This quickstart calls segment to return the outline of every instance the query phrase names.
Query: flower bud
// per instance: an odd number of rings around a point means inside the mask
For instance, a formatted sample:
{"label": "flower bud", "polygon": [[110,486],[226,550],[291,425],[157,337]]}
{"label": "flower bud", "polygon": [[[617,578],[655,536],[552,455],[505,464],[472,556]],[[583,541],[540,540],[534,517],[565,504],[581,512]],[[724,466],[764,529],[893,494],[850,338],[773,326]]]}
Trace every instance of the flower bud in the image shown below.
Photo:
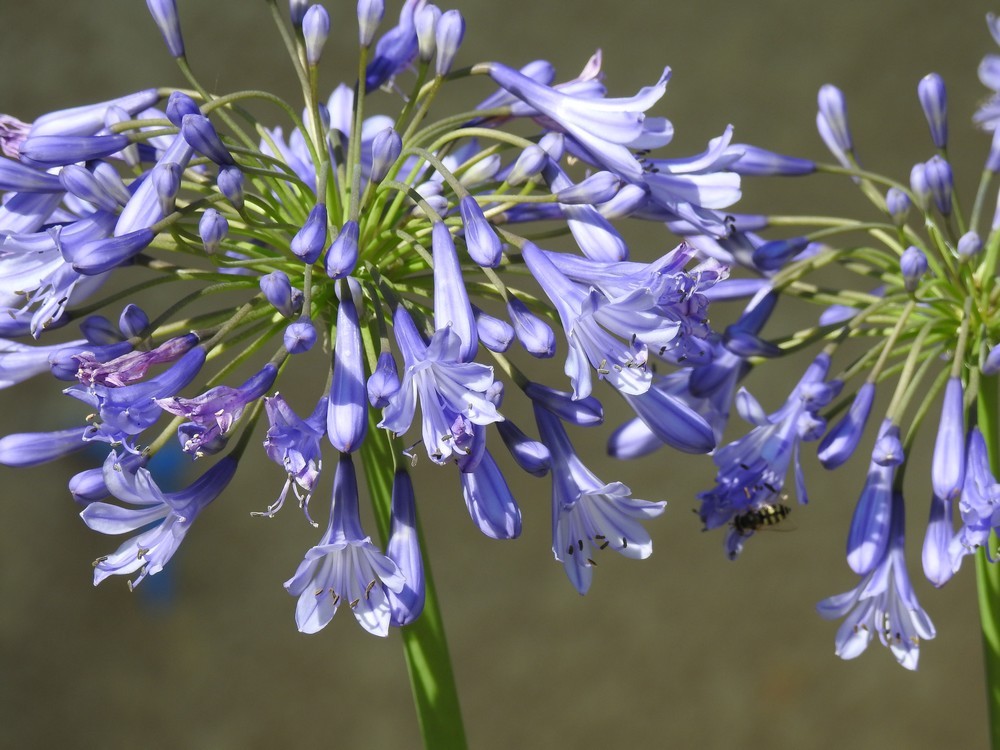
{"label": "flower bud", "polygon": [[875,383],[866,382],[858,390],[847,413],[830,431],[823,439],[818,448],[818,457],[824,468],[831,470],[839,467],[848,460],[856,448],[864,431],[873,403],[875,392]]}
{"label": "flower bud", "polygon": [[361,47],[368,47],[372,43],[375,32],[383,17],[384,11],[384,0],[358,0],[357,7],[357,13],[359,28],[359,42]]}
{"label": "flower bud", "polygon": [[229,227],[228,222],[220,212],[213,208],[209,208],[204,211],[199,221],[199,234],[202,240],[206,253],[213,254],[228,233]]}
{"label": "flower bud", "polygon": [[828,146],[835,154],[849,152],[854,148],[847,118],[846,102],[843,93],[835,86],[827,84],[820,88],[818,96],[818,105],[819,109],[817,121],[821,136]]}
{"label": "flower bud", "polygon": [[330,390],[327,417],[327,435],[333,446],[343,453],[353,452],[359,448],[367,433],[367,409],[365,405],[364,355],[360,328],[352,291],[347,287],[357,284],[352,278],[337,284],[340,301],[337,317],[333,372]]}
{"label": "flower bud", "polygon": [[806,159],[779,154],[747,144],[733,144],[727,149],[727,153],[740,153],[739,159],[730,166],[731,171],[741,175],[750,176],[795,176],[811,174],[816,170],[816,163]]}
{"label": "flower bud", "polygon": [[327,226],[328,214],[325,204],[316,204],[310,212],[303,226],[292,239],[290,246],[293,253],[307,264],[313,264],[319,257],[326,243],[327,237]]}
{"label": "flower bud", "polygon": [[797,237],[784,240],[775,240],[764,243],[755,249],[752,256],[754,264],[760,269],[766,271],[776,270],[780,268],[793,257],[803,251],[810,242],[806,237]]}
{"label": "flower bud", "polygon": [[910,175],[910,185],[916,199],[919,207],[924,211],[928,210],[930,198],[930,189],[927,176],[926,164],[918,163],[912,167]]}
{"label": "flower bud", "polygon": [[162,35],[170,53],[175,58],[182,58],[185,54],[185,50],[175,0],[147,0],[147,7]]}
{"label": "flower bud", "polygon": [[389,399],[399,391],[400,383],[395,361],[391,353],[383,351],[378,358],[375,370],[368,379],[366,387],[369,402],[373,408],[383,408],[388,405]]}
{"label": "flower bud", "polygon": [[918,97],[929,126],[933,142],[937,148],[942,149],[946,147],[948,134],[947,121],[947,101],[945,85],[941,76],[935,72],[925,76],[918,84]]}
{"label": "flower bud", "polygon": [[415,14],[414,21],[418,44],[418,52],[420,61],[426,63],[434,58],[436,50],[436,30],[442,14],[440,9],[436,5],[428,4]]}
{"label": "flower bud", "polygon": [[378,183],[382,181],[399,156],[402,148],[402,141],[400,135],[390,126],[375,135],[372,141],[371,149],[372,155],[372,165],[370,173],[370,183]]}
{"label": "flower bud", "polygon": [[539,358],[549,358],[555,355],[556,341],[554,332],[548,324],[529,310],[525,304],[515,297],[510,297],[507,303],[507,309],[516,337],[528,353]]}
{"label": "flower bud", "polygon": [[301,307],[302,300],[300,291],[293,288],[287,275],[279,270],[263,276],[259,279],[259,286],[266,299],[286,318],[293,318]]}
{"label": "flower bud", "polygon": [[306,12],[310,5],[311,0],[289,0],[289,13],[291,22],[294,28],[299,29],[302,27],[303,19]]}
{"label": "flower bud", "polygon": [[953,179],[952,171],[948,162],[939,156],[934,156],[925,165],[927,183],[936,206],[943,216],[949,216],[952,211],[952,201]]}
{"label": "flower bud", "polygon": [[221,166],[228,166],[236,164],[232,156],[221,140],[215,128],[209,119],[203,115],[190,114],[183,116],[180,131],[184,140],[193,149]]}
{"label": "flower bud", "polygon": [[119,329],[122,335],[126,338],[136,338],[142,336],[149,326],[149,319],[145,312],[135,304],[130,304],[125,307],[120,316],[119,321]]}
{"label": "flower bud", "polygon": [[44,169],[103,158],[119,152],[130,145],[129,136],[122,134],[93,136],[62,136],[56,135],[30,136],[20,145],[20,160],[31,166]]}
{"label": "flower bud", "polygon": [[486,348],[496,352],[505,352],[510,346],[515,336],[513,327],[504,321],[486,313],[474,305],[473,312],[475,318],[478,335],[480,340]]}
{"label": "flower bud", "polygon": [[83,166],[70,164],[66,166],[60,171],[58,179],[64,189],[69,193],[106,211],[114,212],[118,211],[121,205],[104,187],[98,180],[95,175]]}
{"label": "flower bud", "polygon": [[158,163],[151,171],[150,178],[156,191],[160,206],[161,213],[165,216],[173,213],[176,197],[179,190],[182,170],[175,162]]}
{"label": "flower bud", "polygon": [[534,145],[523,150],[516,160],[507,176],[506,180],[509,185],[518,186],[537,176],[545,166],[548,161],[548,155],[540,146]]}
{"label": "flower bud", "polygon": [[985,164],[985,169],[995,174],[1000,171],[1000,127],[994,131],[990,149]]}
{"label": "flower bud", "polygon": [[912,294],[917,288],[921,279],[927,271],[928,267],[928,262],[925,253],[915,246],[910,246],[902,254],[900,260],[900,268],[903,275],[905,289]]}
{"label": "flower bud", "polygon": [[473,196],[467,195],[460,200],[460,210],[465,228],[465,239],[468,252],[473,261],[484,267],[496,267],[502,259],[502,243]]}
{"label": "flower bud", "polygon": [[886,198],[886,207],[889,214],[897,226],[902,226],[905,222],[906,218],[911,206],[910,200],[906,193],[896,187],[892,187],[887,191]]}
{"label": "flower bud", "polygon": [[358,245],[359,235],[359,227],[358,222],[350,220],[345,223],[340,232],[327,251],[325,261],[326,272],[331,279],[338,279],[350,276],[357,262],[359,251]]}
{"label": "flower bud", "polygon": [[452,64],[463,39],[465,30],[465,22],[459,10],[450,10],[443,13],[436,26],[436,71],[438,76],[445,76],[450,72]]}
{"label": "flower bud", "polygon": [[286,350],[291,354],[303,353],[309,351],[314,345],[317,339],[317,333],[313,324],[310,320],[300,320],[289,325],[285,330],[283,336],[283,342]]}
{"label": "flower bud", "polygon": [[957,250],[960,260],[964,262],[970,260],[980,252],[982,248],[982,242],[978,234],[974,231],[969,231],[960,237],[957,244]]}
{"label": "flower bud", "polygon": [[329,34],[330,26],[329,14],[321,4],[315,4],[305,12],[302,23],[302,27],[307,61],[310,66],[316,66],[320,59],[322,51]]}
{"label": "flower bud", "polygon": [[168,99],[165,110],[167,118],[174,126],[180,128],[182,124],[184,116],[189,114],[198,115],[202,114],[198,104],[188,95],[180,91],[174,91]]}
{"label": "flower bud", "polygon": [[244,206],[244,179],[242,171],[237,166],[228,166],[220,169],[217,179],[217,185],[220,191],[230,202],[237,210],[242,211]]}

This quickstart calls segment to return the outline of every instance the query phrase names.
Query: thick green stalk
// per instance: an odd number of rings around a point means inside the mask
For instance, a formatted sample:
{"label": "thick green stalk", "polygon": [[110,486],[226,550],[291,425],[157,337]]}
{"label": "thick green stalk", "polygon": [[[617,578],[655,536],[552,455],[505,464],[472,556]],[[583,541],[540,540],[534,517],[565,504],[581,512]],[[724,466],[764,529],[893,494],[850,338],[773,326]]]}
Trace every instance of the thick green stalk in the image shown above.
{"label": "thick green stalk", "polygon": [[[404,650],[418,719],[425,747],[429,750],[465,750],[467,746],[455,681],[423,536],[418,519],[417,528],[422,552],[426,592],[424,610],[415,622],[402,628]],[[383,543],[388,539],[394,460],[392,444],[386,432],[376,427],[377,420],[374,410],[369,410],[369,433],[361,448],[361,459],[375,511],[376,520]]]}
{"label": "thick green stalk", "polygon": [[[1000,750],[1000,566],[988,562],[985,548],[980,548],[976,554],[976,562],[979,606],[984,648],[984,661],[990,729],[990,747],[994,750]],[[1000,439],[1000,421],[997,376],[982,377],[978,398],[978,425],[985,439],[993,473],[997,474],[1000,467],[997,444]],[[989,545],[997,545],[997,536],[991,535]]]}

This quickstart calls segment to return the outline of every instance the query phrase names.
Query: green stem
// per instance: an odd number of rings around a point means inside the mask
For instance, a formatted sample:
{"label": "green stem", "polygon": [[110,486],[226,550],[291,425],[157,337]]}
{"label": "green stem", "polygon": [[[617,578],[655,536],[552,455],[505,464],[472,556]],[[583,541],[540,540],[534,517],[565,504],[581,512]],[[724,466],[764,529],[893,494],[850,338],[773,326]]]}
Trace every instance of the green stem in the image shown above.
{"label": "green stem", "polygon": [[[990,724],[990,747],[994,750],[1000,750],[1000,567],[988,561],[986,548],[980,548],[976,554],[977,586],[983,640],[988,709]],[[978,411],[979,427],[985,439],[990,460],[992,472],[996,475],[1000,466],[997,443],[1000,438],[1000,421],[997,376],[982,377],[978,401]],[[997,537],[992,533],[988,545],[996,545]]]}
{"label": "green stem", "polygon": [[[405,656],[418,720],[425,747],[429,750],[466,750],[467,746],[456,684],[447,645],[441,613],[438,605],[425,540],[418,517],[416,526],[422,555],[425,584],[425,600],[423,612],[415,622],[401,629]],[[359,451],[375,513],[376,522],[384,544],[388,539],[394,466],[398,452],[387,432],[376,426],[378,420],[375,410],[369,410],[369,432]],[[366,351],[372,354],[376,351],[370,329],[364,328]]]}

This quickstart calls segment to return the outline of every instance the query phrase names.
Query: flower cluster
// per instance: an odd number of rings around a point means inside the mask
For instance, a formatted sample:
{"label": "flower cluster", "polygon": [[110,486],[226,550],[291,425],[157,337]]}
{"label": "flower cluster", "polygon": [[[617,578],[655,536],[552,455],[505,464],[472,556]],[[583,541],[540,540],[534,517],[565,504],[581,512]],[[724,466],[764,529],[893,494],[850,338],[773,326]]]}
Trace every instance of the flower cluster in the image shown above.
{"label": "flower cluster", "polygon": [[[671,122],[646,114],[664,94],[670,71],[632,97],[608,97],[598,53],[574,79],[557,82],[554,68],[542,60],[517,69],[492,61],[454,69],[465,28],[461,13],[420,0],[407,0],[384,34],[382,0],[357,3],[359,76],[321,96],[319,65],[331,26],[324,6],[292,0],[287,19],[273,0],[269,3],[302,86],[302,108],[259,90],[214,94],[203,87],[188,66],[178,13],[173,0],[146,0],[152,17],[192,88],[154,88],[43,115],[31,123],[0,117],[0,295],[0,367],[4,387],[47,373],[87,408],[62,432],[13,434],[0,440],[0,463],[31,466],[105,443],[108,459],[69,480],[87,526],[102,533],[133,535],[95,566],[95,583],[111,575],[155,575],[169,562],[200,513],[223,492],[255,439],[277,466],[276,496],[253,499],[256,516],[274,516],[292,491],[311,524],[310,505],[331,455],[335,461],[329,526],[287,583],[300,631],[317,632],[345,602],[363,627],[376,635],[416,619],[424,604],[424,569],[416,526],[415,495],[405,460],[421,447],[434,464],[448,465],[476,526],[487,536],[505,540],[521,533],[521,516],[501,465],[552,478],[553,550],[577,591],[586,593],[600,549],[644,559],[652,546],[643,522],[662,513],[665,503],[634,499],[624,483],[601,481],[576,455],[567,430],[603,421],[594,380],[604,380],[636,410],[639,438],[698,454],[715,449],[719,423],[747,354],[707,327],[707,305],[728,272],[729,255],[700,250],[697,243],[732,243],[733,227],[723,211],[739,198],[741,148],[732,145],[730,129],[692,159],[657,156],[673,137]],[[630,217],[661,222],[693,239],[649,260],[634,260],[614,222]],[[185,490],[166,494],[145,466],[172,439],[192,458],[215,463]],[[360,527],[356,454],[393,490],[375,510],[389,530],[382,548]],[[818,370],[797,402],[773,419],[773,439],[790,446],[823,401]],[[538,439],[503,417],[504,386],[517,388],[533,405]],[[433,116],[441,87],[478,84],[480,103],[463,112]],[[553,358],[562,346],[567,387],[550,387],[529,378],[532,358]],[[318,370],[314,392],[287,398],[276,392],[287,370]],[[147,312],[139,305],[147,289],[173,284],[170,305]],[[707,374],[694,400],[675,385],[692,366]],[[244,104],[272,105],[281,127],[255,120]],[[572,240],[572,253],[543,247],[543,238],[562,233]],[[654,364],[686,368],[654,380]],[[398,105],[389,115],[371,109],[385,100]],[[738,334],[753,341],[752,320]]]}
{"label": "flower cluster", "polygon": [[[947,95],[942,77],[930,73],[919,82],[917,93],[930,133],[934,154],[914,165],[906,183],[863,170],[852,137],[844,94],[831,84],[820,88],[816,124],[837,164],[821,164],[748,146],[728,147],[722,154],[743,153],[731,171],[750,176],[800,176],[820,172],[849,175],[873,206],[873,215],[864,219],[802,217],[799,235],[766,240],[759,233],[769,227],[768,216],[729,215],[724,237],[706,233],[693,224],[673,225],[699,254],[745,271],[741,278],[722,280],[706,293],[713,300],[749,299],[740,318],[719,336],[709,336],[709,359],[663,377],[654,387],[687,405],[721,432],[734,399],[739,415],[754,426],[747,434],[715,451],[716,486],[700,495],[700,515],[706,529],[726,528],[725,551],[734,559],[756,532],[783,521],[790,511],[783,485],[791,466],[799,503],[807,502],[804,474],[799,459],[802,441],[818,440],[818,459],[827,470],[842,466],[859,447],[872,416],[877,391],[892,392],[873,442],[869,467],[847,536],[847,563],[861,581],[855,589],[818,605],[823,617],[845,617],[836,639],[838,656],[852,658],[863,652],[875,633],[905,668],[916,669],[920,640],[934,637],[935,629],[914,595],[904,557],[904,480],[910,448],[927,416],[939,413],[929,485],[929,515],[922,551],[923,572],[933,585],[943,586],[959,568],[964,557],[987,544],[991,531],[1000,529],[1000,493],[980,423],[995,429],[997,376],[1000,371],[1000,205],[991,219],[983,214],[1000,165],[1000,104],[995,94],[973,118],[994,136],[970,213],[960,212],[948,152]],[[781,408],[770,415],[737,383],[753,367],[770,367],[773,360],[814,346],[821,348]],[[777,338],[764,335],[777,304],[789,296],[822,306],[813,324]],[[667,441],[634,421],[616,431],[609,450],[620,457],[643,455]],[[817,271],[835,265],[855,275],[859,287],[824,285]],[[991,54],[979,67],[982,82],[1000,93],[1000,57]],[[990,14],[989,29],[1000,44],[1000,21]],[[845,360],[841,370],[831,369],[837,358]],[[786,216],[783,227],[797,223]]]}

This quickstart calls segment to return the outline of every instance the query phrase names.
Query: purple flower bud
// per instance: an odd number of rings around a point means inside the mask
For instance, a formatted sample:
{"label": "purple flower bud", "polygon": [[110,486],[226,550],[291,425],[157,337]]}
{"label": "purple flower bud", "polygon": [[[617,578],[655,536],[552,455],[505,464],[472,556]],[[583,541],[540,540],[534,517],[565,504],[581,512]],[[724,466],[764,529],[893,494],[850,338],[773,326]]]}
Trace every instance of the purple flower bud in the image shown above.
{"label": "purple flower bud", "polygon": [[129,136],[122,134],[93,136],[73,136],[51,135],[32,136],[25,140],[20,149],[20,160],[28,165],[44,169],[107,157],[127,147],[130,143]]}
{"label": "purple flower bud", "polygon": [[537,176],[547,164],[549,157],[546,151],[539,146],[533,145],[523,150],[514,163],[506,178],[509,185],[518,186]]}
{"label": "purple flower bud", "polygon": [[338,310],[334,351],[333,377],[330,391],[327,418],[327,431],[330,442],[341,452],[350,453],[359,448],[367,432],[367,409],[365,402],[364,356],[357,312],[349,285],[358,283],[351,279],[337,284],[340,303]]}
{"label": "purple flower bud", "polygon": [[898,427],[893,426],[881,434],[877,439],[872,452],[872,461],[880,466],[891,467],[900,465],[905,457],[902,443],[900,439]]}
{"label": "purple flower bud", "polygon": [[960,237],[957,246],[957,250],[959,257],[963,262],[971,259],[981,251],[982,247],[982,242],[978,234],[974,231],[969,231]]}
{"label": "purple flower bud", "polygon": [[396,564],[406,583],[398,594],[387,587],[386,592],[391,610],[391,623],[396,626],[408,625],[418,618],[424,608],[425,592],[422,559],[416,523],[415,502],[412,481],[404,468],[395,472],[392,489],[390,534],[385,555]]}
{"label": "purple flower bud", "polygon": [[903,275],[905,289],[912,294],[918,287],[921,279],[927,271],[928,267],[928,262],[925,253],[915,246],[910,246],[903,253],[900,258],[900,268]]}
{"label": "purple flower bud", "polygon": [[952,562],[949,547],[954,533],[952,521],[952,500],[943,498],[935,493],[932,497],[928,524],[922,549],[922,563],[925,576],[934,586],[939,587],[948,582],[955,572]]}
{"label": "purple flower bud", "polygon": [[496,352],[504,352],[510,347],[515,335],[513,327],[506,322],[484,312],[475,306],[471,306],[475,317],[478,335],[480,340],[486,348]]}
{"label": "purple flower bud", "polygon": [[442,14],[436,26],[436,71],[438,76],[445,76],[450,72],[452,64],[463,39],[465,30],[465,22],[459,10],[448,10]]}
{"label": "purple flower bud", "polygon": [[327,251],[325,259],[325,267],[327,275],[333,279],[340,279],[349,276],[353,271],[356,265],[358,257],[359,226],[357,221],[349,220],[343,226],[340,232]]}
{"label": "purple flower bud", "polygon": [[291,23],[296,29],[300,29],[302,25],[304,16],[312,0],[289,0],[289,11]]}
{"label": "purple flower bud", "polygon": [[818,457],[824,468],[831,470],[839,467],[848,460],[856,448],[863,433],[870,414],[875,392],[875,384],[867,381],[859,388],[847,413],[823,439],[818,448]]}
{"label": "purple flower bud", "polygon": [[175,0],[147,0],[147,7],[162,35],[170,53],[175,58],[181,58],[185,56],[185,51],[176,4]]}
{"label": "purple flower bud", "polygon": [[357,7],[357,13],[359,28],[359,42],[361,47],[367,47],[372,43],[375,32],[384,15],[384,0],[358,0]]}
{"label": "purple flower bud", "polygon": [[13,467],[23,467],[34,466],[60,458],[88,446],[83,438],[86,427],[76,427],[70,429],[54,432],[27,433],[13,434],[0,438],[0,464]]}
{"label": "purple flower bud", "polygon": [[294,254],[308,264],[313,264],[319,257],[326,243],[328,214],[325,204],[316,204],[310,212],[305,223],[292,239],[290,247]]}
{"label": "purple flower bud", "polygon": [[964,480],[965,460],[965,437],[963,391],[962,378],[952,377],[947,381],[932,461],[931,473],[932,487],[935,495],[947,501],[955,500],[960,494]]}
{"label": "purple flower bud", "polygon": [[126,338],[135,338],[140,337],[145,334],[150,322],[148,316],[141,308],[134,304],[130,304],[125,307],[120,316],[119,321],[119,328],[122,335]]}
{"label": "purple flower bud", "polygon": [[215,128],[209,119],[203,115],[195,114],[188,114],[183,117],[180,132],[185,142],[193,149],[221,166],[229,166],[235,164],[232,156],[221,140]]}
{"label": "purple flower bud", "polygon": [[381,352],[379,356],[375,370],[368,380],[367,385],[367,393],[370,404],[375,408],[383,408],[388,405],[390,398],[396,394],[401,386],[394,358],[389,352]]}
{"label": "purple flower bud", "polygon": [[929,126],[933,142],[937,148],[942,149],[946,147],[948,134],[947,119],[947,101],[945,85],[941,76],[936,73],[930,73],[920,80],[918,87],[918,97]]}
{"label": "purple flower bud", "polygon": [[906,218],[911,206],[910,200],[906,193],[896,187],[890,187],[886,194],[886,207],[889,214],[897,226],[902,226],[905,222]]}
{"label": "purple flower bud", "polygon": [[738,160],[729,166],[730,171],[747,176],[797,176],[810,174],[816,171],[816,162],[802,158],[788,156],[776,153],[747,144],[732,144],[726,151],[741,154]]}
{"label": "purple flower bud", "polygon": [[942,215],[947,216],[951,214],[952,206],[953,177],[951,168],[948,162],[939,156],[934,156],[925,164],[925,173],[928,186],[936,206]]}
{"label": "purple flower bud", "polygon": [[10,159],[0,157],[0,191],[41,193],[54,193],[69,189],[62,180],[62,173],[58,176],[47,173]]}
{"label": "purple flower bud", "polygon": [[74,270],[84,275],[97,275],[118,267],[139,253],[151,243],[155,236],[151,229],[141,229],[119,236],[87,242],[71,253],[70,261]]}
{"label": "purple flower bud", "polygon": [[502,242],[493,229],[474,197],[466,194],[460,201],[460,210],[465,228],[465,239],[468,252],[473,261],[484,267],[496,267],[502,261]]}
{"label": "purple flower bud", "polygon": [[71,135],[76,136],[93,135],[107,125],[106,120],[109,109],[118,108],[125,111],[129,117],[152,106],[161,98],[156,88],[144,90],[119,98],[83,106],[51,112],[39,117],[31,126],[30,135],[35,136]]}
{"label": "purple flower bud", "polygon": [[993,345],[990,349],[982,366],[981,371],[983,375],[990,376],[1000,373],[1000,345]]}
{"label": "purple flower bud", "polygon": [[463,186],[472,187],[494,179],[502,165],[502,161],[499,155],[493,154],[477,160],[466,169],[463,170],[459,176],[459,181]]}
{"label": "purple flower bud", "polygon": [[437,26],[442,14],[440,8],[432,4],[427,4],[414,15],[414,24],[417,38],[419,59],[425,64],[434,58],[436,50],[436,34]]}
{"label": "purple flower bud", "polygon": [[313,323],[309,320],[300,320],[291,324],[284,330],[283,341],[286,350],[291,354],[297,354],[309,351],[314,345],[317,338],[317,334]]}
{"label": "purple flower bud", "polygon": [[202,113],[197,103],[188,95],[180,91],[173,91],[168,99],[165,110],[167,118],[174,126],[180,128],[186,115],[201,115]]}
{"label": "purple flower bud", "polygon": [[[622,186],[612,199],[596,207],[603,219],[614,220],[626,218],[645,207],[650,201],[650,193],[642,186],[629,183]],[[736,227],[735,231],[740,231],[740,227]]]}
{"label": "purple flower bud", "polygon": [[229,229],[228,221],[220,212],[213,208],[208,208],[203,213],[199,221],[199,234],[202,240],[206,253],[213,254],[228,233]]}
{"label": "purple flower bud", "polygon": [[118,211],[121,205],[104,187],[90,171],[81,165],[66,165],[59,173],[58,180],[66,191],[79,198],[105,211],[114,212]]}
{"label": "purple flower bud", "polygon": [[806,248],[810,241],[803,236],[784,240],[775,240],[763,243],[753,251],[753,262],[760,270],[770,271],[779,269],[787,262]]}
{"label": "purple flower bud", "polygon": [[372,157],[372,164],[369,178],[371,183],[379,183],[384,179],[391,167],[399,156],[402,148],[402,141],[400,136],[392,127],[388,127],[376,134],[372,141],[371,147]]}
{"label": "purple flower bud", "polygon": [[260,288],[266,299],[286,318],[293,318],[301,307],[302,302],[301,291],[293,288],[288,277],[283,271],[277,270],[260,278],[259,283]]}
{"label": "purple flower bud", "polygon": [[244,206],[244,177],[242,172],[237,166],[228,166],[220,169],[217,179],[217,185],[220,191],[238,211],[242,211]]}
{"label": "purple flower bud", "polygon": [[847,118],[846,102],[843,93],[835,86],[827,84],[821,87],[818,94],[818,104],[819,110],[817,120],[821,135],[829,148],[835,153],[840,152],[849,152],[854,148]]}
{"label": "purple flower bud", "polygon": [[149,178],[152,182],[158,197],[161,213],[165,216],[170,214],[174,211],[175,200],[180,188],[182,170],[177,164],[170,162],[157,164],[151,171]]}
{"label": "purple flower bud", "polygon": [[499,434],[512,457],[521,469],[528,473],[538,477],[544,476],[549,471],[551,463],[551,456],[547,447],[539,441],[530,438],[509,419],[496,423]]}
{"label": "purple flower bud", "polygon": [[470,362],[474,359],[478,348],[478,336],[474,317],[452,237],[448,227],[442,222],[435,222],[432,229],[432,240],[434,288],[434,318],[436,330],[441,330],[449,326],[462,342],[459,355],[459,362]]}
{"label": "purple flower bud", "polygon": [[1000,172],[1000,128],[994,130],[990,150],[985,163],[985,168],[993,173]]}
{"label": "purple flower bud", "polygon": [[566,204],[591,204],[602,203],[612,199],[621,185],[621,180],[618,176],[606,171],[601,171],[592,175],[581,182],[556,192],[556,197],[559,203]]}
{"label": "purple flower bud", "polygon": [[539,358],[549,358],[554,356],[556,349],[556,341],[554,332],[548,324],[529,310],[525,304],[511,295],[507,303],[507,309],[516,337],[528,353]]}
{"label": "purple flower bud", "polygon": [[304,39],[307,63],[311,66],[317,65],[320,59],[322,51],[329,34],[330,26],[330,20],[327,10],[320,4],[315,4],[306,11],[302,21],[302,30]]}
{"label": "purple flower bud", "polygon": [[120,343],[122,338],[119,329],[112,324],[110,320],[102,316],[95,315],[89,316],[80,323],[80,330],[89,343],[97,345],[110,345]]}
{"label": "purple flower bud", "polygon": [[102,500],[108,497],[110,493],[103,478],[103,467],[97,467],[92,469],[84,470],[74,475],[69,481],[68,487],[75,502],[83,506]]}

